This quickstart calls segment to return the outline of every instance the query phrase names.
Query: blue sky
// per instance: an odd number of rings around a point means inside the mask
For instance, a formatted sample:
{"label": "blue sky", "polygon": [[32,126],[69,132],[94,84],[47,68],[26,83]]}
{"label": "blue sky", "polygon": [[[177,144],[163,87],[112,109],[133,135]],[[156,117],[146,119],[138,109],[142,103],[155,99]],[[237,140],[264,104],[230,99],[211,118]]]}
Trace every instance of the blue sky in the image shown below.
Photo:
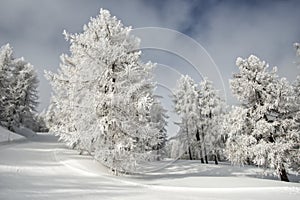
{"label": "blue sky", "polygon": [[[208,1],[186,0],[129,0],[123,1],[107,0],[0,0],[0,46],[9,42],[14,49],[16,58],[21,56],[34,65],[38,72],[40,83],[39,91],[41,99],[40,111],[48,106],[51,90],[49,85],[43,76],[44,70],[56,71],[59,65],[59,56],[63,53],[68,53],[69,44],[64,39],[62,33],[65,28],[70,33],[81,32],[83,25],[87,23],[91,16],[96,16],[101,8],[109,9],[113,15],[117,16],[126,26],[130,25],[134,28],[149,27],[160,27],[172,29],[183,33],[190,37],[200,44],[210,55],[219,69],[225,84],[228,103],[234,103],[235,99],[231,96],[228,84],[228,80],[237,69],[235,62],[237,56],[247,57],[251,54],[255,54],[262,59],[267,61],[272,66],[278,66],[279,75],[284,76],[293,81],[300,70],[295,65],[295,53],[292,44],[300,40],[300,1],[283,0],[279,1],[245,1],[231,0],[227,1],[215,0]],[[158,52],[145,51],[145,57],[161,64],[173,67],[180,73],[193,75],[192,67],[183,61],[169,54]],[[168,78],[167,74],[158,74],[162,77]],[[176,81],[173,80],[175,86]]]}

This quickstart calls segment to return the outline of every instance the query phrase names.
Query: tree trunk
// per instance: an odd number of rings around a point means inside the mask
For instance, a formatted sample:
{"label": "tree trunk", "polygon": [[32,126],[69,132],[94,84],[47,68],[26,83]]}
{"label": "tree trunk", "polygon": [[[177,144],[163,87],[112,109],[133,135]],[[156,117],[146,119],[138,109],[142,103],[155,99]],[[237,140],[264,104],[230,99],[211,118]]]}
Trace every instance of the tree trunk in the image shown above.
{"label": "tree trunk", "polygon": [[201,163],[204,163],[203,154],[201,149],[201,145],[200,147],[199,156]]}
{"label": "tree trunk", "polygon": [[198,159],[200,159],[201,163],[204,163],[202,152],[201,146],[200,143],[200,135],[198,127],[196,133],[196,138],[198,145],[199,148]]}
{"label": "tree trunk", "polygon": [[247,165],[251,165],[251,163],[250,158],[247,158],[246,163],[247,161]]}
{"label": "tree trunk", "polygon": [[208,164],[208,158],[206,148],[204,146],[204,153],[205,163]]}
{"label": "tree trunk", "polygon": [[200,160],[202,164],[204,164],[204,160],[201,156]]}
{"label": "tree trunk", "polygon": [[190,160],[194,160],[192,158],[191,150],[190,147],[188,147],[188,151]]}
{"label": "tree trunk", "polygon": [[279,170],[279,176],[281,181],[289,182],[289,180],[287,174],[287,173],[284,166],[282,165],[280,169]]}
{"label": "tree trunk", "polygon": [[188,124],[186,120],[186,131],[188,143],[188,151],[190,160],[192,160],[192,155],[190,147],[190,143],[189,134],[188,135],[189,131],[188,128]]}
{"label": "tree trunk", "polygon": [[207,164],[207,158],[205,145],[204,140],[204,129],[202,125],[201,129],[202,131],[200,135],[201,149],[201,163],[204,163],[204,159]]}
{"label": "tree trunk", "polygon": [[204,163],[204,159],[203,154],[202,146],[200,146],[200,159],[201,163]]}
{"label": "tree trunk", "polygon": [[215,164],[218,165],[218,159],[216,154],[215,153],[214,158]]}

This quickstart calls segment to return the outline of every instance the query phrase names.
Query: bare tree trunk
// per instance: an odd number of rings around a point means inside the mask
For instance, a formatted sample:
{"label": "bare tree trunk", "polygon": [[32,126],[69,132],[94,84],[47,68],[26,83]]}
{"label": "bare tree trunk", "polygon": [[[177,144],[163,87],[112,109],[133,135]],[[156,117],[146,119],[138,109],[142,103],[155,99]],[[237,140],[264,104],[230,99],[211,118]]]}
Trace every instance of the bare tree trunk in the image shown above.
{"label": "bare tree trunk", "polygon": [[289,182],[289,180],[287,174],[287,173],[283,164],[282,164],[280,169],[279,170],[278,174],[279,173],[280,180],[282,181]]}
{"label": "bare tree trunk", "polygon": [[218,159],[217,154],[214,154],[214,160],[216,165],[218,165]]}
{"label": "bare tree trunk", "polygon": [[190,146],[188,147],[189,159],[192,160],[193,160],[191,152]]}
{"label": "bare tree trunk", "polygon": [[199,158],[202,164],[203,162],[204,164],[203,154],[202,150],[202,146],[200,144],[201,142],[199,130],[197,127],[196,138],[197,142],[199,145]]}
{"label": "bare tree trunk", "polygon": [[204,159],[207,164],[207,158],[205,146],[204,139],[204,132],[203,134],[204,129],[203,126],[201,127],[202,131],[200,135],[201,149],[201,156],[202,160],[201,158],[201,163],[204,163]]}
{"label": "bare tree trunk", "polygon": [[201,158],[201,163],[204,163],[204,158],[205,158],[204,154],[205,156],[203,145],[201,145],[201,156],[200,160]]}
{"label": "bare tree trunk", "polygon": [[[201,163],[204,163],[204,160],[202,150],[200,150],[200,159]],[[201,148],[201,147],[200,146],[200,148]]]}
{"label": "bare tree trunk", "polygon": [[205,163],[208,164],[208,158],[206,148],[204,146],[204,153]]}
{"label": "bare tree trunk", "polygon": [[192,160],[192,156],[190,146],[190,141],[188,131],[189,131],[188,128],[188,124],[186,120],[186,131],[187,135],[188,149],[189,159]]}

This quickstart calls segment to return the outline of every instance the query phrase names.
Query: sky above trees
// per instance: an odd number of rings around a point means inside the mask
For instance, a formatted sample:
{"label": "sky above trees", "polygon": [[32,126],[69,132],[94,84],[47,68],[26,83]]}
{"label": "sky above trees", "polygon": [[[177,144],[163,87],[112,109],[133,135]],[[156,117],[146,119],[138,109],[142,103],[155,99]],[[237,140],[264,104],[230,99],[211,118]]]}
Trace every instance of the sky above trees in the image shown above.
{"label": "sky above trees", "polygon": [[[130,25],[134,28],[149,27],[162,27],[176,30],[191,37],[204,47],[214,60],[219,69],[224,81],[229,103],[234,103],[234,99],[230,93],[228,79],[238,70],[235,64],[236,57],[240,56],[245,57],[254,54],[266,61],[272,66],[276,65],[280,76],[285,76],[290,80],[294,80],[299,70],[294,63],[296,59],[292,44],[300,40],[300,28],[299,24],[300,14],[300,1],[228,1],[183,1],[178,0],[154,1],[140,1],[136,0],[126,1],[92,0],[88,1],[76,0],[48,0],[29,0],[25,1],[19,0],[1,0],[0,5],[0,46],[9,42],[14,49],[15,57],[24,56],[26,60],[34,65],[38,72],[40,81],[40,111],[48,105],[51,91],[49,84],[43,75],[45,70],[55,71],[59,65],[59,56],[63,53],[68,53],[69,45],[65,40],[62,33],[65,28],[69,33],[81,32],[83,24],[87,23],[90,17],[98,14],[101,7],[108,9],[123,22],[126,26]],[[180,74],[193,74],[191,67],[159,52],[155,52],[152,56],[147,56],[155,62],[171,66],[178,65]],[[161,76],[169,75],[162,72]]]}

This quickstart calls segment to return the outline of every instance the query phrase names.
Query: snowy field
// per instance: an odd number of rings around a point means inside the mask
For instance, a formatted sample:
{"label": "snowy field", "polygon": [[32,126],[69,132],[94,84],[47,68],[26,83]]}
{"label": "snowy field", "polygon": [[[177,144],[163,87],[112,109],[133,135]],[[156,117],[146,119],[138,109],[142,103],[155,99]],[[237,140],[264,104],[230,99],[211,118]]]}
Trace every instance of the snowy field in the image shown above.
{"label": "snowy field", "polygon": [[[197,161],[178,161],[174,162],[166,161],[155,163],[142,170],[150,171],[145,174],[130,175],[124,176],[114,176],[108,173],[107,170],[88,156],[79,156],[76,151],[66,149],[64,145],[57,142],[57,138],[48,134],[39,134],[28,140],[23,140],[16,143],[2,144],[0,147],[0,199],[6,200],[13,199],[75,199],[178,199],[204,199],[208,200],[212,199],[216,200],[221,199],[270,199],[274,200],[278,199],[293,200],[299,199],[300,193],[300,177],[290,176],[292,183],[278,181],[276,177],[267,177],[262,175],[262,170],[254,167],[234,167],[224,163],[218,166],[201,164]],[[4,135],[3,128],[0,135]]]}

